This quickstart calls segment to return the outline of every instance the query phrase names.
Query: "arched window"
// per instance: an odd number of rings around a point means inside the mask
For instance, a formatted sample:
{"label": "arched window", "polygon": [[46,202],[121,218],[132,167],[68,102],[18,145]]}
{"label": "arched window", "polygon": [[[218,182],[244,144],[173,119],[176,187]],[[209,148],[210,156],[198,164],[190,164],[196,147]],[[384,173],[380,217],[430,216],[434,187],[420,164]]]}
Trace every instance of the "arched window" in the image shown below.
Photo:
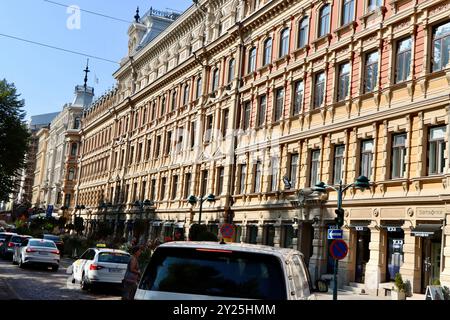
{"label": "arched window", "polygon": [[75,178],[75,170],[74,168],[70,168],[68,174],[68,179],[69,181],[73,181]]}
{"label": "arched window", "polygon": [[136,129],[139,125],[138,119],[139,121],[139,115],[137,111],[135,114],[134,129]]}
{"label": "arched window", "polygon": [[235,60],[233,58],[229,61],[228,68],[228,83],[229,83],[234,79],[235,65]]}
{"label": "arched window", "polygon": [[266,65],[272,62],[272,38],[268,38],[264,43],[264,52],[263,61],[263,65]]}
{"label": "arched window", "polygon": [[174,111],[176,109],[177,105],[177,92],[175,89],[172,94],[172,100],[171,107],[171,111]]}
{"label": "arched window", "polygon": [[289,28],[285,28],[281,33],[280,46],[280,55],[278,56],[282,57],[288,54],[289,52]]}
{"label": "arched window", "polygon": [[298,42],[298,48],[302,48],[306,45],[308,41],[309,17],[305,17],[300,21],[299,25]]}
{"label": "arched window", "polygon": [[142,124],[143,126],[146,122],[147,114],[147,108],[144,108],[143,111],[142,120]]}
{"label": "arched window", "polygon": [[166,109],[166,97],[164,96],[162,97],[161,108],[161,115],[162,117],[165,113]]}
{"label": "arched window", "polygon": [[248,67],[248,73],[253,72],[255,71],[256,67],[256,48],[254,47],[249,50]]}
{"label": "arched window", "polygon": [[327,4],[320,9],[319,14],[319,37],[325,36],[325,35],[329,33],[330,27],[330,6],[331,5]]}
{"label": "arched window", "polygon": [[189,86],[187,83],[184,87],[183,101],[183,105],[186,105],[189,101]]}
{"label": "arched window", "polygon": [[73,129],[80,129],[81,122],[80,121],[80,117],[75,117],[73,127]]}
{"label": "arched window", "polygon": [[353,20],[354,4],[354,0],[343,0],[342,17],[342,25],[344,25],[348,24]]}
{"label": "arched window", "polygon": [[212,90],[213,92],[217,90],[219,86],[219,70],[220,69],[216,68],[213,70],[212,77]]}
{"label": "arched window", "polygon": [[72,143],[71,148],[71,150],[70,155],[73,156],[77,156],[78,146],[78,144],[76,143]]}
{"label": "arched window", "polygon": [[200,76],[197,80],[196,87],[197,85],[196,98],[196,99],[200,98],[200,97],[202,94],[202,80]]}

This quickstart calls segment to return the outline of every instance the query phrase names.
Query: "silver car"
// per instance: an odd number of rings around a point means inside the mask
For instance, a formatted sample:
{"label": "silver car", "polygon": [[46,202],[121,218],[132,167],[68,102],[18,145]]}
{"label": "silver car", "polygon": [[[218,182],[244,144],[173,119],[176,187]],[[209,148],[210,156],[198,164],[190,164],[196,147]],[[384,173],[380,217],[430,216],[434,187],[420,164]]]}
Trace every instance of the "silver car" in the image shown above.
{"label": "silver car", "polygon": [[23,268],[25,265],[29,265],[33,264],[50,266],[54,272],[58,271],[60,259],[60,253],[56,245],[53,241],[41,239],[32,238],[30,239],[26,239],[20,246],[16,247],[13,257],[13,263],[18,263],[19,267]]}

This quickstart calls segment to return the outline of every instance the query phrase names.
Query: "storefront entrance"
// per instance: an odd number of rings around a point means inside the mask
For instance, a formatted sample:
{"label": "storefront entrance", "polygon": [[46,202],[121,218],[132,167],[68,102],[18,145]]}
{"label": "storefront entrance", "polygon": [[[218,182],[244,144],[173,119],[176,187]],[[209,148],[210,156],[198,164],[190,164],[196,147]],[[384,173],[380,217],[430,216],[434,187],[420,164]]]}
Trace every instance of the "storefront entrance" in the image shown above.
{"label": "storefront entrance", "polygon": [[427,286],[432,285],[434,281],[439,280],[440,276],[441,260],[441,244],[442,232],[440,224],[418,224],[416,228],[412,231],[412,235],[420,238],[422,251],[421,280],[421,293],[425,293]]}
{"label": "storefront entrance", "polygon": [[404,261],[403,245],[404,243],[404,232],[401,228],[395,227],[387,227],[387,244],[386,267],[386,282],[394,281],[396,274],[400,272],[400,268]]}
{"label": "storefront entrance", "polygon": [[368,228],[361,228],[363,227],[357,229],[356,234],[356,255],[355,278],[355,282],[360,283],[365,283],[365,271],[366,265],[370,258],[370,252],[369,248],[370,238],[370,232]]}

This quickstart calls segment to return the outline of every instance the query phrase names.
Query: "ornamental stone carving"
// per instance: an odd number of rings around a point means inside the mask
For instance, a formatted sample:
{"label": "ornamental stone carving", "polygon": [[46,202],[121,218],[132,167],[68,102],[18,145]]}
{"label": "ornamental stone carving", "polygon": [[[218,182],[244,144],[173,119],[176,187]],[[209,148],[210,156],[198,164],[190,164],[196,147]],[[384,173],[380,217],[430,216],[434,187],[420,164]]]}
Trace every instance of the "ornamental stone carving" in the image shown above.
{"label": "ornamental stone carving", "polygon": [[374,217],[378,217],[379,215],[379,209],[375,208],[374,208],[372,213]]}
{"label": "ornamental stone carving", "polygon": [[407,214],[409,217],[413,217],[414,215],[414,210],[412,208],[408,208],[407,210]]}

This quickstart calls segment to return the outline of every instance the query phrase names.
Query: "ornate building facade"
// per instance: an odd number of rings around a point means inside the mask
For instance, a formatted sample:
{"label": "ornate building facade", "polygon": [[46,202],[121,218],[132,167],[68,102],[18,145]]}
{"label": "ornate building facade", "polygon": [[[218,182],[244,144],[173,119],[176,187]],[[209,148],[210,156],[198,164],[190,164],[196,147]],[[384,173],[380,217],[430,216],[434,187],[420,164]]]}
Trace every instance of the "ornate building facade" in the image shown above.
{"label": "ornate building facade", "polygon": [[80,139],[81,121],[83,112],[92,102],[94,94],[94,88],[86,86],[75,86],[75,95],[73,103],[69,103],[63,106],[62,111],[58,113],[51,122],[49,126],[40,130],[37,134],[38,140],[37,149],[36,166],[34,174],[33,197],[33,206],[36,208],[46,209],[51,205],[56,213],[61,209],[63,216],[74,209],[74,188],[78,174],[78,159],[80,147]]}
{"label": "ornate building facade", "polygon": [[236,241],[298,248],[305,254],[313,279],[326,278],[332,271],[332,261],[328,254],[327,231],[334,223],[337,194],[321,195],[305,192],[320,181],[330,184],[351,183],[360,175],[368,176],[373,186],[364,192],[349,188],[344,197],[345,218],[344,235],[350,249],[347,258],[340,263],[339,280],[341,286],[351,284],[373,294],[384,294],[398,271],[410,283],[413,292],[422,292],[435,279],[450,285],[450,226],[449,192],[450,184],[449,139],[450,67],[449,62],[450,36],[449,1],[431,0],[371,1],[310,1],[292,0],[250,1],[212,0],[191,7],[167,27],[163,33],[148,41],[145,37],[151,27],[144,22],[160,14],[150,11],[130,27],[129,58],[122,60],[120,69],[114,74],[118,87],[92,105],[83,120],[80,180],[76,188],[76,203],[88,207],[83,214],[103,213],[99,203],[110,203],[108,220],[123,227],[142,213],[138,202],[148,198],[154,202],[148,233],[152,236],[170,237],[177,229],[186,232],[191,224],[199,219],[199,208],[186,202],[189,195],[202,196],[213,194],[217,201],[203,204],[202,222],[215,232],[222,222],[231,221],[236,225]]}

